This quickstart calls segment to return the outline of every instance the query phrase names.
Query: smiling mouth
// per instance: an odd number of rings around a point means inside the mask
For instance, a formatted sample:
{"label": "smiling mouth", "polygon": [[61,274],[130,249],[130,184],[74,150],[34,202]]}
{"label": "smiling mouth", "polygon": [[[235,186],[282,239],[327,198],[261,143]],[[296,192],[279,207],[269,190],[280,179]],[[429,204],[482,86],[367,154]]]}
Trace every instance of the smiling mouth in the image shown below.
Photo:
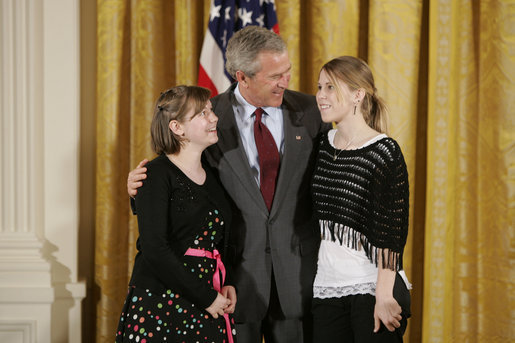
{"label": "smiling mouth", "polygon": [[319,105],[320,110],[323,110],[328,109],[332,106],[331,105],[323,104],[321,105]]}

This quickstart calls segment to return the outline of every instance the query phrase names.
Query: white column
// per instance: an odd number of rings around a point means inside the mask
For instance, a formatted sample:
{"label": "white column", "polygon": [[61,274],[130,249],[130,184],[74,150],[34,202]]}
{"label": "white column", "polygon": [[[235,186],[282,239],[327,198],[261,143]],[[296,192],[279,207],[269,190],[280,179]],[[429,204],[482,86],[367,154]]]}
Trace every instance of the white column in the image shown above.
{"label": "white column", "polygon": [[2,76],[0,80],[0,164],[0,342],[41,343],[80,342],[81,301],[85,294],[85,285],[77,279],[78,191],[79,103],[79,0],[0,0],[0,64]]}

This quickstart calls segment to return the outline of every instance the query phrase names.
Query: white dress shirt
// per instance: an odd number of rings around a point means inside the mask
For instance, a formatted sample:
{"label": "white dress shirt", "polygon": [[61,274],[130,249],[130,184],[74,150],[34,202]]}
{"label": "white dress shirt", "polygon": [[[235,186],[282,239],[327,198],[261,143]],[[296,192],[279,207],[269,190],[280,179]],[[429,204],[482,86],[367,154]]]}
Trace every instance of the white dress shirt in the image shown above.
{"label": "white dress shirt", "polygon": [[[257,150],[254,137],[254,111],[258,108],[250,104],[243,98],[239,89],[239,85],[237,85],[234,91],[236,102],[233,106],[233,110],[235,114],[235,118],[245,152],[254,178],[259,186],[260,182],[260,170]],[[262,123],[267,126],[274,139],[281,157],[284,149],[284,132],[283,113],[281,107],[262,107],[265,113],[262,117]]]}

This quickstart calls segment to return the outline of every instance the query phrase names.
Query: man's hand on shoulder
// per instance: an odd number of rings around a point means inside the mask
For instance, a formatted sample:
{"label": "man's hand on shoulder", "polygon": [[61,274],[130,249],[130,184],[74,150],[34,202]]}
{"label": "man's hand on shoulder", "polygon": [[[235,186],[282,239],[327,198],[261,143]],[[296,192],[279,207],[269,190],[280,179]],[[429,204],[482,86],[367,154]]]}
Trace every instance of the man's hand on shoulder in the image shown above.
{"label": "man's hand on shoulder", "polygon": [[137,167],[128,174],[127,185],[128,193],[130,197],[135,197],[137,193],[137,189],[142,186],[142,180],[146,179],[147,175],[146,174],[147,168],[143,166],[149,161],[145,159],[139,163]]}

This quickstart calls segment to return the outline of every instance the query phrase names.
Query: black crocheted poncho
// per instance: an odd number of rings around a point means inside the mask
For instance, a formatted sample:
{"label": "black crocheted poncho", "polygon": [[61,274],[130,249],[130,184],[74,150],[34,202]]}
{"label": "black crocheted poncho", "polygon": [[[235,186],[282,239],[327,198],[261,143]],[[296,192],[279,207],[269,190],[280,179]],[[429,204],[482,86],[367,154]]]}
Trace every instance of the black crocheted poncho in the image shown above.
{"label": "black crocheted poncho", "polygon": [[370,261],[378,266],[378,259],[382,256],[382,267],[397,271],[402,269],[402,256],[408,233],[409,197],[408,176],[405,162],[400,148],[396,141],[388,137],[383,138],[365,147],[354,150],[335,150],[329,142],[327,132],[321,135],[317,162],[312,180],[312,192],[315,211],[320,224],[322,239],[329,239],[357,250],[362,247]]}

